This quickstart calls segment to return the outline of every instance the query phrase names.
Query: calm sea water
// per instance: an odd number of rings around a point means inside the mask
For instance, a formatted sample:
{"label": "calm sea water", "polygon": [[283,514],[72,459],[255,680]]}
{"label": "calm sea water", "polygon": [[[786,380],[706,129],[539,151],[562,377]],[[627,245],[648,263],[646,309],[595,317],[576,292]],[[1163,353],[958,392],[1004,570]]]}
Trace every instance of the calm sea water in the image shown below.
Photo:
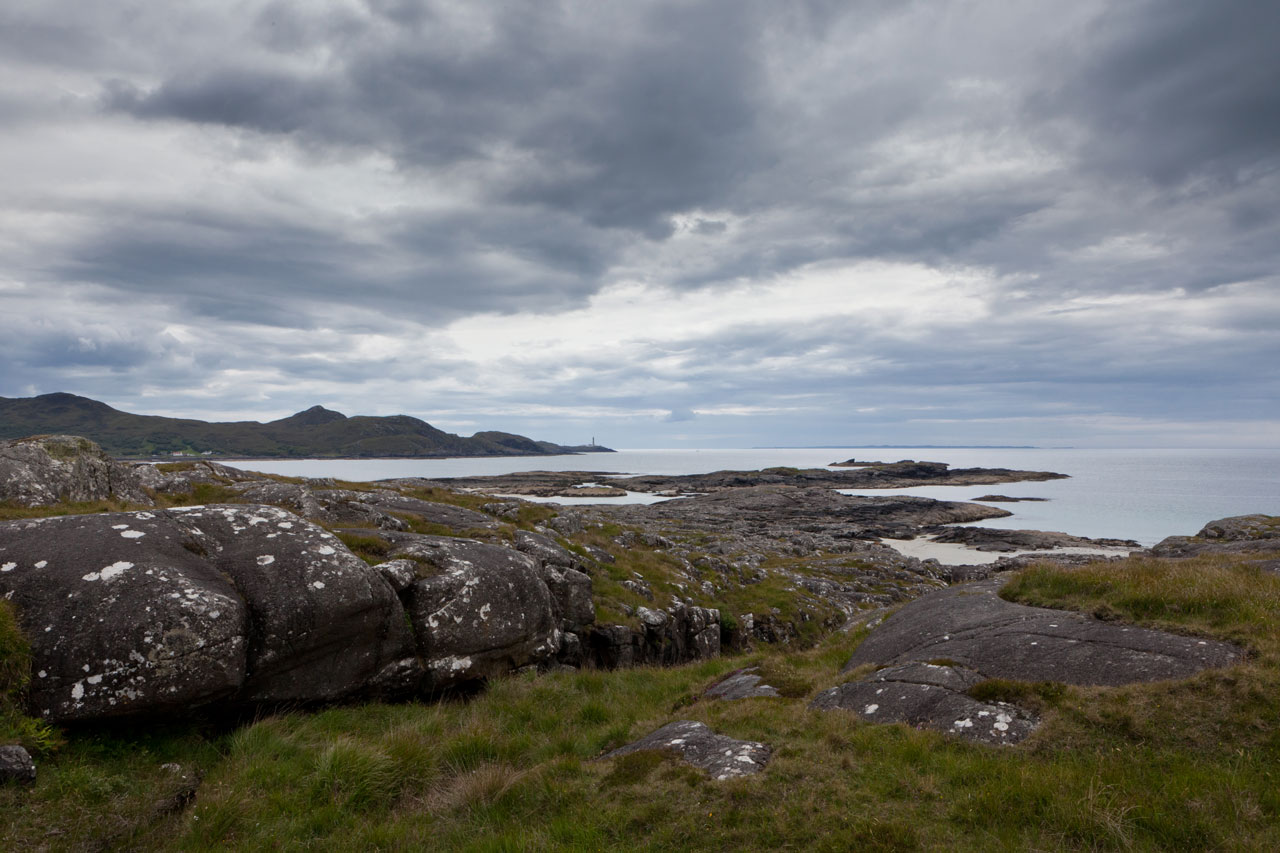
{"label": "calm sea water", "polygon": [[[1070,479],[971,487],[946,486],[854,492],[860,494],[900,493],[949,500],[968,500],[989,493],[1048,498],[1047,502],[998,504],[1015,515],[982,523],[986,527],[1055,530],[1083,536],[1134,539],[1148,546],[1171,534],[1193,534],[1211,519],[1258,512],[1280,516],[1280,450],[1126,449],[925,449],[899,448],[713,449],[695,450],[635,449],[615,453],[560,456],[421,460],[257,460],[238,463],[243,468],[293,476],[326,477],[360,481],[412,476],[432,478],[499,474],[533,470],[580,470],[624,474],[685,474],[727,470],[753,470],[774,466],[819,467],[847,459],[894,461],[906,458],[946,462],[955,467],[997,467],[1053,471],[1070,475]],[[633,496],[616,500],[648,501],[652,498]],[[577,502],[609,503],[608,498]]]}

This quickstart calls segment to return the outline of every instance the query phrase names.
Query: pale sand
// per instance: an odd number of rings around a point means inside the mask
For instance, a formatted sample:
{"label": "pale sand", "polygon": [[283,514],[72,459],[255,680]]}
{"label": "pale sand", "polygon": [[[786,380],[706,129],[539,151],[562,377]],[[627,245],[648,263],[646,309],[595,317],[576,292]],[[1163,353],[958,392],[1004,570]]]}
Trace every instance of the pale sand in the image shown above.
{"label": "pale sand", "polygon": [[993,563],[1001,558],[1031,554],[1085,554],[1111,557],[1128,555],[1132,549],[1109,547],[1066,547],[1047,550],[1022,550],[1006,552],[991,552],[979,551],[960,544],[934,542],[931,538],[922,537],[910,540],[884,539],[879,540],[905,555],[923,560],[934,559],[945,565],[980,565]]}

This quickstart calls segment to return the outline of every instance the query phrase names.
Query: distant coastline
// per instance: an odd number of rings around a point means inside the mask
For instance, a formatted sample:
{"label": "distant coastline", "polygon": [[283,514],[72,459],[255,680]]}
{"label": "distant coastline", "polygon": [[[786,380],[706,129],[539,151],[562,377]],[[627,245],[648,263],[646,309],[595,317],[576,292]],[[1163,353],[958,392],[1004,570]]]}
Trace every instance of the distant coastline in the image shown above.
{"label": "distant coastline", "polygon": [[[869,444],[849,445],[822,444],[818,445],[776,445],[754,446],[749,449],[910,449],[1045,449],[1039,446],[1011,445],[950,445],[922,444]],[[1074,449],[1070,447],[1058,447],[1052,449]]]}

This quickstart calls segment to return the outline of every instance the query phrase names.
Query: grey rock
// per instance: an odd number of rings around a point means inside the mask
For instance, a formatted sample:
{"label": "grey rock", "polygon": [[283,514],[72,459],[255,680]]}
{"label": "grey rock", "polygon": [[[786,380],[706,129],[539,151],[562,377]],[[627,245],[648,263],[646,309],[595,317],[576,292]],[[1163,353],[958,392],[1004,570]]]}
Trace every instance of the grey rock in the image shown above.
{"label": "grey rock", "polygon": [[1257,514],[1220,519],[1209,523],[1194,537],[1180,536],[1168,537],[1150,549],[1151,554],[1160,557],[1189,557],[1207,554],[1228,554],[1232,555],[1280,551],[1280,517]]}
{"label": "grey rock", "polygon": [[78,436],[54,435],[0,441],[0,499],[28,507],[53,505],[62,502],[85,502],[112,499],[150,506],[153,502],[132,467],[115,461],[94,442]]}
{"label": "grey rock", "polygon": [[33,760],[25,748],[19,745],[5,745],[0,747],[0,785],[7,784],[31,785],[35,783],[37,776],[36,768]]}
{"label": "grey rock", "polygon": [[772,750],[763,743],[736,739],[716,733],[704,723],[682,719],[666,725],[635,742],[607,753],[602,759],[607,760],[646,750],[676,753],[686,762],[718,781],[761,773],[771,757]]}
{"label": "grey rock", "polygon": [[562,568],[548,565],[543,568],[543,578],[551,595],[554,613],[559,619],[563,630],[576,633],[583,631],[595,622],[595,610],[592,595],[592,581],[588,575],[570,568]]}
{"label": "grey rock", "polygon": [[1187,677],[1206,668],[1228,665],[1242,659],[1242,650],[1232,644],[1188,637],[1100,620],[1078,613],[1038,608],[1007,602],[997,596],[1005,580],[992,579],[950,587],[913,601],[882,623],[855,651],[845,670],[864,664],[887,665],[939,659],[952,660],[989,678],[995,677],[1027,681],[1048,680],[1080,685],[1116,685]]}
{"label": "grey rock", "polygon": [[497,676],[524,666],[548,662],[559,651],[561,640],[551,594],[533,557],[503,547],[455,537],[405,536],[396,546],[394,555],[411,557],[433,567],[437,574],[417,579],[405,592],[407,608],[414,627],[418,650],[428,671],[428,686],[434,690]]}
{"label": "grey rock", "polygon": [[706,690],[703,696],[727,700],[734,700],[758,697],[777,697],[781,695],[776,688],[765,683],[755,667],[734,672]]}
{"label": "grey rock", "polygon": [[1066,547],[1108,547],[1140,550],[1142,546],[1135,541],[1115,539],[1092,539],[1059,532],[1032,530],[1023,530],[948,526],[931,529],[933,542],[962,544],[984,552],[1002,552],[1024,550],[1044,550]]}
{"label": "grey rock", "polygon": [[587,566],[581,557],[558,544],[549,537],[526,530],[516,530],[514,543],[517,550],[530,555],[541,561],[546,565],[567,568],[585,572]]}
{"label": "grey rock", "polygon": [[581,514],[570,512],[561,512],[560,514],[548,520],[545,525],[564,536],[571,536],[583,532],[584,528],[583,520]]}
{"label": "grey rock", "polygon": [[974,699],[962,692],[982,680],[981,674],[966,668],[914,662],[878,671],[862,681],[846,683],[822,692],[810,703],[810,707],[819,710],[848,710],[870,722],[885,723],[900,722],[953,734],[968,740],[997,745],[1018,743],[1033,731],[1038,720],[1023,710],[1003,703],[988,704]]}
{"label": "grey rock", "polygon": [[213,505],[162,510],[60,517],[0,523],[0,593],[16,602],[23,631],[31,641],[33,661],[29,703],[33,711],[53,720],[177,712],[212,702],[263,703],[334,700],[358,693],[387,667],[413,657],[412,639],[395,593],[376,571],[354,556],[333,536],[276,506]]}
{"label": "grey rock", "polygon": [[377,564],[374,568],[388,583],[396,593],[404,592],[418,577],[418,563],[409,559],[396,559]]}

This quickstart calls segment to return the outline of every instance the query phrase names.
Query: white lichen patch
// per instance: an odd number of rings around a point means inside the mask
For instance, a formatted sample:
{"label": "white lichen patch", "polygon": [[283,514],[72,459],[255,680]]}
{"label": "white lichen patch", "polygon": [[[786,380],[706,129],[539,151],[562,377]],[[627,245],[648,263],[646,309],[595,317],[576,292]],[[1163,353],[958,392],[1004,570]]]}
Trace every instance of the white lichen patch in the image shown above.
{"label": "white lichen patch", "polygon": [[310,585],[317,590],[321,590],[325,588],[324,582],[320,581],[315,581]]}
{"label": "white lichen patch", "polygon": [[112,525],[110,529],[117,530],[125,530],[129,528],[129,524],[118,524],[116,525]]}
{"label": "white lichen patch", "polygon": [[258,566],[267,566],[272,564],[275,560],[274,556],[270,555],[262,555],[257,557],[256,562]]}
{"label": "white lichen patch", "polygon": [[146,534],[141,531],[134,530],[128,529],[130,530],[125,530],[120,533],[121,537],[129,539],[136,539],[144,537]]}
{"label": "white lichen patch", "polygon": [[34,567],[38,569],[43,569],[48,565],[48,561],[44,560],[40,560],[34,564]]}
{"label": "white lichen patch", "polygon": [[874,714],[879,708],[879,704],[869,704],[864,707],[863,713],[869,715]]}
{"label": "white lichen patch", "polygon": [[336,553],[336,549],[328,545],[324,545],[320,546],[316,549],[319,554],[326,556]]}
{"label": "white lichen patch", "polygon": [[7,562],[0,566],[0,572],[9,572],[16,568],[17,564],[16,562]]}
{"label": "white lichen patch", "polygon": [[86,581],[109,581],[122,574],[129,569],[133,568],[134,564],[130,562],[122,561],[118,561],[96,572],[89,573],[81,577]]}

